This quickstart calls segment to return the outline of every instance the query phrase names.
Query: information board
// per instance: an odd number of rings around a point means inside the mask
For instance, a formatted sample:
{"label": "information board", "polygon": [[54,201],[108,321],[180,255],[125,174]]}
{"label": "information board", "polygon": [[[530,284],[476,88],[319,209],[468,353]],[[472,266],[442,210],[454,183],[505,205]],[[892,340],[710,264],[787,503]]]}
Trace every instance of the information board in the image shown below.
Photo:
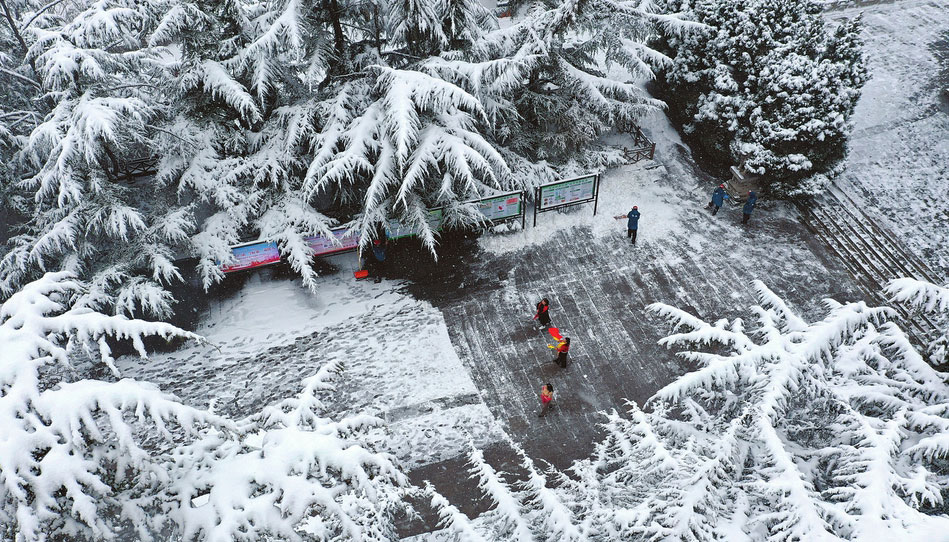
{"label": "information board", "polygon": [[539,211],[549,210],[556,207],[595,200],[595,191],[597,179],[597,174],[586,176],[539,186]]}
{"label": "information board", "polygon": [[[417,229],[409,225],[403,224],[395,220],[389,220],[386,225],[386,232],[387,238],[391,240],[417,235],[418,233]],[[431,228],[436,231],[442,228],[443,216],[444,212],[443,208],[436,208],[427,211],[428,216],[427,221]]]}
{"label": "information board", "polygon": [[314,256],[324,255],[353,250],[358,247],[360,237],[358,233],[350,233],[348,228],[340,228],[332,230],[333,237],[327,237],[322,235],[310,236],[303,238],[314,253]]}
{"label": "information board", "polygon": [[480,213],[488,220],[495,222],[499,222],[505,220],[522,216],[523,210],[523,194],[519,192],[510,193],[483,199],[476,202]]}
{"label": "information board", "polygon": [[235,260],[233,264],[222,265],[222,271],[226,273],[244,270],[274,264],[280,262],[280,253],[276,242],[272,241],[260,241],[231,247],[231,251]]}

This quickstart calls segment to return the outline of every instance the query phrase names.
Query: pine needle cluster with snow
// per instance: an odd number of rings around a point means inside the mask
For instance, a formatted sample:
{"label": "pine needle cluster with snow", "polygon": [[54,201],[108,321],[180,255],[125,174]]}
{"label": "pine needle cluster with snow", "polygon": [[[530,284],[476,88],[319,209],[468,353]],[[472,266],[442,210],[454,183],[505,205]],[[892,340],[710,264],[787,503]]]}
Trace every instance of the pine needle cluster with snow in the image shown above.
{"label": "pine needle cluster with snow", "polygon": [[[6,297],[47,270],[68,268],[90,283],[86,306],[118,313],[168,315],[173,302],[165,287],[182,276],[174,260],[192,255],[206,287],[222,278],[220,264],[232,260],[229,246],[247,238],[270,238],[308,286],[315,286],[307,237],[343,224],[370,239],[388,219],[414,228],[432,251],[436,240],[425,210],[444,206],[448,224],[473,224],[481,219],[469,200],[502,189],[523,188],[553,177],[556,165],[570,160],[616,122],[634,122],[642,112],[662,106],[637,86],[653,75],[646,61],[664,59],[643,43],[658,32],[681,32],[690,25],[674,17],[655,13],[651,3],[579,0],[552,7],[534,2],[522,21],[504,30],[477,0],[329,1],[311,5],[292,0],[229,3],[111,0],[45,3],[27,0],[4,3],[7,16],[0,25],[0,42],[10,46],[0,58],[0,146],[5,204],[15,210],[17,230],[0,259],[0,293]],[[143,161],[158,170],[153,176],[129,177],[127,169]],[[606,77],[611,66],[626,68],[629,82]]]}
{"label": "pine needle cluster with snow", "polygon": [[60,537],[75,540],[261,540],[269,537],[290,540],[391,540],[394,536],[393,514],[404,509],[405,494],[413,490],[388,454],[376,452],[364,444],[364,430],[381,422],[375,418],[355,414],[338,420],[326,417],[320,395],[332,390],[331,379],[340,367],[331,363],[303,382],[300,392],[243,420],[231,420],[207,410],[187,405],[149,383],[120,377],[111,357],[110,340],[129,340],[144,357],[143,337],[200,339],[167,324],[104,315],[83,307],[70,308],[72,299],[88,289],[66,272],[50,273],[24,287],[0,307],[0,539],[28,542]]}
{"label": "pine needle cluster with snow", "polygon": [[[893,310],[827,300],[825,317],[808,323],[758,281],[758,302],[752,327],[740,319],[708,323],[680,309],[656,303],[649,308],[678,328],[660,342],[670,347],[702,347],[678,353],[698,367],[657,392],[643,409],[630,402],[628,415],[607,414],[606,436],[590,459],[575,463],[567,474],[550,469],[540,474],[527,457],[514,477],[498,474],[477,451],[472,453],[473,474],[495,508],[470,525],[449,507],[443,507],[443,525],[460,540],[661,540],[665,541],[764,540],[936,540],[949,528],[945,499],[949,492],[945,458],[949,455],[949,389],[946,375],[931,368],[892,321]],[[894,284],[907,296],[910,284]]]}
{"label": "pine needle cluster with snow", "polygon": [[933,365],[943,365],[949,363],[949,285],[940,286],[929,282],[910,278],[900,278],[892,281],[886,286],[885,291],[895,302],[906,303],[926,313],[933,315],[937,320],[942,322],[945,327],[929,346],[929,359]]}

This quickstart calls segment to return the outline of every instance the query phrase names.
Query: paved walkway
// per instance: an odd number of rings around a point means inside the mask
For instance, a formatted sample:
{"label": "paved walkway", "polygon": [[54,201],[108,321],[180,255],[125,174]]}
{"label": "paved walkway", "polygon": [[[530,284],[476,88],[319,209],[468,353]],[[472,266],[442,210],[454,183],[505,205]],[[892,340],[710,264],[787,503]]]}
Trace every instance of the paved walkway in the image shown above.
{"label": "paved walkway", "polygon": [[[455,249],[435,265],[418,252],[398,255],[412,281],[411,292],[442,310],[456,351],[474,379],[482,398],[510,436],[532,456],[562,468],[589,455],[599,435],[600,411],[623,408],[626,399],[644,403],[654,392],[691,367],[656,342],[670,330],[666,324],[644,310],[648,304],[662,301],[711,320],[753,316],[746,310],[755,303],[750,282],[759,278],[793,305],[814,316],[821,313],[820,300],[828,296],[844,301],[866,298],[835,256],[800,223],[795,212],[782,204],[764,203],[747,230],[738,226],[740,210],[725,207],[715,218],[703,209],[711,185],[675,145],[659,151],[658,160],[669,167],[659,169],[651,182],[666,183],[676,195],[662,204],[681,217],[684,228],[651,236],[644,231],[636,248],[626,241],[623,221],[617,221],[616,234],[598,237],[586,226],[560,230],[543,243],[503,254],[484,252],[472,239],[450,240]],[[534,303],[544,296],[550,298],[553,324],[573,339],[569,367],[561,369],[553,363],[549,336],[532,321]],[[468,511],[478,511],[477,491],[467,483],[457,487],[462,462],[427,467],[425,473],[439,489]],[[556,407],[543,419],[537,418],[539,389],[545,381],[554,384]],[[629,199],[633,201],[639,188],[633,179],[643,177],[642,170],[630,171]],[[650,209],[643,209],[642,228],[650,228]],[[543,228],[546,216],[539,217],[538,228]]]}

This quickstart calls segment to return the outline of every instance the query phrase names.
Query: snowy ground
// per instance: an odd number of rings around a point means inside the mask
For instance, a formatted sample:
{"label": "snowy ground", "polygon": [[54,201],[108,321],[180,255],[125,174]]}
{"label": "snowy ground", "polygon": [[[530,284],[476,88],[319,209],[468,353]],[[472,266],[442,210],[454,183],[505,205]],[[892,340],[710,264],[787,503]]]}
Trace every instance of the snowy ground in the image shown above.
{"label": "snowy ground", "polygon": [[832,12],[830,18],[862,16],[865,26],[864,37],[872,78],[865,87],[854,116],[855,125],[845,172],[838,184],[862,202],[869,214],[878,216],[938,273],[949,276],[949,89],[949,5],[943,0],[903,0],[898,2]]}
{"label": "snowy ground", "polygon": [[[815,307],[819,298],[858,299],[862,294],[840,265],[797,221],[796,212],[780,204],[762,201],[749,228],[739,227],[740,211],[728,205],[714,218],[703,209],[714,183],[697,169],[664,116],[656,116],[643,126],[657,143],[656,160],[604,172],[597,216],[590,205],[540,215],[537,228],[481,238],[470,254],[432,267],[410,254],[394,254],[395,271],[411,281],[355,282],[347,270],[321,278],[319,294],[313,295],[292,280],[279,280],[260,270],[234,296],[213,301],[197,329],[216,346],[194,346],[141,361],[126,356],[117,362],[125,376],[148,380],[186,400],[236,415],[249,414],[298,390],[302,379],[315,373],[323,362],[342,359],[345,366],[331,405],[340,411],[376,413],[389,421],[389,433],[375,436],[395,453],[406,469],[436,480],[436,487],[465,509],[463,499],[476,500],[470,486],[464,486],[463,455],[469,442],[498,451],[510,435],[532,455],[563,467],[590,452],[602,410],[623,408],[623,399],[642,401],[688,367],[655,343],[667,330],[642,309],[657,300],[682,307],[704,317],[737,316],[752,303],[750,282],[757,277],[798,307]],[[949,258],[946,197],[949,192],[946,102],[939,102],[936,84],[946,87],[949,10],[935,2],[903,2],[835,13],[834,17],[864,11],[874,75],[856,114],[857,128],[844,181],[935,266],[945,269]],[[531,325],[532,306],[542,295],[552,298],[554,323],[574,338],[570,367],[563,372],[551,364],[547,337]],[[557,408],[544,420],[536,419],[537,391],[544,381],[555,382]],[[623,216],[635,203],[643,213],[638,247],[632,248],[625,240]]]}
{"label": "snowy ground", "polygon": [[401,461],[406,470],[456,456],[466,449],[469,441],[483,447],[504,438],[452,348],[442,315],[428,303],[417,301],[399,292],[396,282],[357,282],[346,272],[321,279],[319,295],[313,295],[294,280],[274,280],[267,270],[258,271],[235,296],[214,302],[196,330],[211,342],[211,346],[193,345],[171,353],[154,354],[147,360],[126,356],[117,361],[123,376],[147,380],[197,406],[210,405],[233,416],[247,415],[299,391],[303,379],[316,373],[321,364],[342,360],[345,369],[328,403],[341,411],[375,414],[387,420],[389,433],[376,435]]}
{"label": "snowy ground", "polygon": [[[268,270],[255,271],[236,293],[212,301],[196,327],[214,346],[193,345],[143,361],[127,356],[117,362],[124,376],[147,380],[197,406],[209,405],[235,416],[247,415],[298,391],[302,380],[328,361],[341,360],[346,368],[329,403],[335,411],[375,413],[389,422],[388,433],[376,433],[377,442],[391,450],[416,482],[428,478],[467,514],[480,509],[476,491],[466,479],[464,454],[469,442],[488,451],[496,466],[510,460],[508,434],[533,456],[563,467],[591,452],[602,410],[623,409],[626,398],[641,402],[689,367],[656,343],[668,330],[643,310],[650,302],[665,301],[709,318],[737,316],[753,303],[750,282],[758,277],[794,304],[809,308],[826,295],[849,301],[861,296],[844,271],[796,220],[796,213],[774,202],[762,202],[749,228],[740,227],[740,210],[728,205],[714,218],[704,208],[713,184],[698,172],[675,133],[662,116],[645,126],[657,143],[657,159],[604,172],[597,216],[590,205],[540,215],[537,228],[481,238],[433,264],[405,247],[392,255],[391,272],[409,280],[354,281],[350,273],[352,254],[338,257],[339,273],[323,276],[316,295]],[[564,371],[552,364],[548,337],[532,325],[533,304],[542,296],[551,297],[554,323],[574,339],[570,366]],[[625,214],[634,203],[643,212],[638,246],[632,247],[625,238]],[[536,419],[540,384],[554,382],[556,407],[548,418]]]}

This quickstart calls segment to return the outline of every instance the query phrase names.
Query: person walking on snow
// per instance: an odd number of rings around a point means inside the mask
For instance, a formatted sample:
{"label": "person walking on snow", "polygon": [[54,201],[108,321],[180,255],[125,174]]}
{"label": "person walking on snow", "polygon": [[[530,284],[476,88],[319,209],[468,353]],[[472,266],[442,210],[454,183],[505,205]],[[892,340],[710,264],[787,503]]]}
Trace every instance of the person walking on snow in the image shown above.
{"label": "person walking on snow", "polygon": [[380,239],[373,240],[372,253],[375,261],[374,270],[374,274],[376,275],[375,282],[381,282],[385,264],[386,256],[387,240],[384,236]]}
{"label": "person walking on snow", "polygon": [[570,337],[564,337],[563,341],[559,342],[556,348],[558,355],[553,361],[559,364],[561,368],[566,368],[567,364],[567,356],[569,351],[570,343]]}
{"label": "person walking on snow", "polygon": [[749,191],[748,198],[745,203],[743,207],[743,216],[741,224],[746,225],[750,218],[757,200],[757,195],[755,191]]}
{"label": "person walking on snow", "polygon": [[539,320],[540,325],[545,328],[549,327],[551,322],[549,314],[549,301],[547,298],[543,298],[537,305],[537,311],[534,317],[535,320]]}
{"label": "person walking on snow", "polygon": [[627,215],[628,220],[627,225],[627,235],[631,240],[632,244],[635,245],[636,243],[638,228],[638,221],[640,217],[640,213],[638,210],[638,206],[633,206],[631,211]]}
{"label": "person walking on snow", "polygon": [[714,191],[710,202],[706,208],[712,208],[712,215],[714,216],[720,209],[723,204],[724,200],[728,197],[725,191],[725,184],[720,184]]}
{"label": "person walking on snow", "polygon": [[544,417],[549,409],[551,403],[553,398],[553,388],[551,384],[547,382],[542,388],[540,395],[541,400],[542,404],[542,408],[538,416],[540,417]]}

